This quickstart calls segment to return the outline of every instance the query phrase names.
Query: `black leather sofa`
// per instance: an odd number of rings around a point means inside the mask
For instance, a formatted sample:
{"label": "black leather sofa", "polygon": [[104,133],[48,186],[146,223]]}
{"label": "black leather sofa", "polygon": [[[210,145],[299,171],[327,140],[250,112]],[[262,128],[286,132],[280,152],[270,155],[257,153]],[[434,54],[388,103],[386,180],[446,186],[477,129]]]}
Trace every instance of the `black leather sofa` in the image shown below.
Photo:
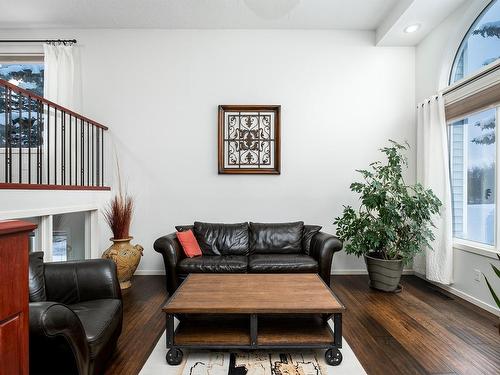
{"label": "black leather sofa", "polygon": [[167,278],[167,290],[171,296],[188,274],[193,273],[318,273],[328,286],[330,283],[330,276],[333,254],[342,249],[342,243],[337,237],[320,231],[321,227],[317,226],[306,225],[302,222],[269,224],[261,223],[215,224],[211,223],[195,222],[194,225],[182,226],[175,226],[178,231],[192,229],[202,251],[202,256],[191,258],[186,257],[175,233],[158,238],[154,244],[154,249],[163,256]]}
{"label": "black leather sofa", "polygon": [[104,373],[105,363],[113,352],[122,329],[123,318],[121,292],[117,278],[115,264],[110,260],[101,259],[48,263],[43,263],[43,252],[30,253],[29,286],[29,329],[30,374],[76,374],[83,375]]}

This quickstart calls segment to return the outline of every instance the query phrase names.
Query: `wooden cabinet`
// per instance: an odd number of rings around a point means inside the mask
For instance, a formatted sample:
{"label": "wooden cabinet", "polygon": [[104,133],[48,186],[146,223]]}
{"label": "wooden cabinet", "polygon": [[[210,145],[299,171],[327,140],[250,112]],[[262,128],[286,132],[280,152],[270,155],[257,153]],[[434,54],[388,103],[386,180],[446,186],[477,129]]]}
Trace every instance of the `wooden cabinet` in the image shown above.
{"label": "wooden cabinet", "polygon": [[18,221],[2,221],[0,225],[0,375],[7,375],[28,374],[29,361],[28,350],[29,324],[28,269],[29,233],[35,229],[36,225],[28,222]]}

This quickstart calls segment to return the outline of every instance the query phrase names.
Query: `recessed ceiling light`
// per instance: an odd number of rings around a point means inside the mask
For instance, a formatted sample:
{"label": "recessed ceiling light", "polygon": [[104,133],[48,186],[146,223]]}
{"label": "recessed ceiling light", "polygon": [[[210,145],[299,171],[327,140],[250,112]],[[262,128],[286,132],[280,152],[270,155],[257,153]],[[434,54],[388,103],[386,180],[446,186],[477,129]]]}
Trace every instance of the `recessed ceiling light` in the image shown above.
{"label": "recessed ceiling light", "polygon": [[420,24],[415,24],[407,26],[404,30],[405,33],[411,33],[415,32],[420,28]]}

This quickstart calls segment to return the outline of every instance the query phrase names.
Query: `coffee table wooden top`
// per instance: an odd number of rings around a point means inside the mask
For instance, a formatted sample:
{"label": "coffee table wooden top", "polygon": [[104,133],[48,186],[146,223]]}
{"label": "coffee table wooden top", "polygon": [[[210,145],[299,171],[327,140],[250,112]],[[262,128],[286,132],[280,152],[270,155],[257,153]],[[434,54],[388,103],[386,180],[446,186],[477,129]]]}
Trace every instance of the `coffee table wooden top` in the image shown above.
{"label": "coffee table wooden top", "polygon": [[345,308],[317,274],[190,274],[164,306],[163,311],[167,313],[183,313],[190,314],[203,313],[226,314],[232,313],[239,314],[266,313],[341,313]]}

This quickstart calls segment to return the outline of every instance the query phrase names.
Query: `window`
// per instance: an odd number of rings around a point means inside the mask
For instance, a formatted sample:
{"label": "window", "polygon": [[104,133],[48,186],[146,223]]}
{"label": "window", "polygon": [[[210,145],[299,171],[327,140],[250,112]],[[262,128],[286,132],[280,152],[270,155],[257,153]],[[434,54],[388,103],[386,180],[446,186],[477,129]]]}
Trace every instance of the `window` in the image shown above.
{"label": "window", "polygon": [[[41,125],[36,119],[40,117],[34,101],[25,96],[20,96],[14,95],[10,98],[6,98],[6,91],[0,86],[0,148],[4,148],[8,145],[15,147],[36,147],[42,144],[42,139],[43,129],[37,129]],[[11,61],[2,63],[0,58],[0,79],[6,80],[10,83],[32,92],[43,97],[43,92],[44,66],[43,62],[15,62]],[[12,117],[12,126],[6,127],[8,115]]]}
{"label": "window", "polygon": [[53,215],[52,253],[52,260],[57,261],[76,260],[85,259],[86,251],[86,244],[85,221],[86,212],[75,212],[71,213]]}
{"label": "window", "polygon": [[100,256],[98,245],[98,234],[97,230],[98,212],[98,207],[89,207],[88,209],[80,210],[82,208],[76,208],[76,211],[67,212],[66,210],[50,213],[38,209],[21,212],[13,216],[2,216],[2,219],[12,219],[21,220],[33,223],[37,225],[36,229],[30,233],[29,240],[29,251],[44,251],[44,260],[51,261],[79,260],[93,257]]}
{"label": "window", "polygon": [[469,30],[461,44],[454,62],[450,77],[450,84],[455,82],[473,73],[500,58],[500,0],[493,0],[479,16]]}
{"label": "window", "polygon": [[451,173],[453,215],[453,229],[454,237],[493,246],[495,245],[496,181],[496,132],[497,112],[496,108],[492,108],[471,114],[449,124],[449,145]]}
{"label": "window", "polygon": [[[492,0],[475,20],[457,50],[450,74],[449,87],[443,91],[446,118],[448,123],[448,138],[453,221],[453,234],[455,247],[489,256],[500,249],[500,211],[497,196],[500,191],[500,178],[499,169],[500,146],[497,140],[497,126],[500,116],[500,0]],[[452,84],[460,80],[459,84]]]}

